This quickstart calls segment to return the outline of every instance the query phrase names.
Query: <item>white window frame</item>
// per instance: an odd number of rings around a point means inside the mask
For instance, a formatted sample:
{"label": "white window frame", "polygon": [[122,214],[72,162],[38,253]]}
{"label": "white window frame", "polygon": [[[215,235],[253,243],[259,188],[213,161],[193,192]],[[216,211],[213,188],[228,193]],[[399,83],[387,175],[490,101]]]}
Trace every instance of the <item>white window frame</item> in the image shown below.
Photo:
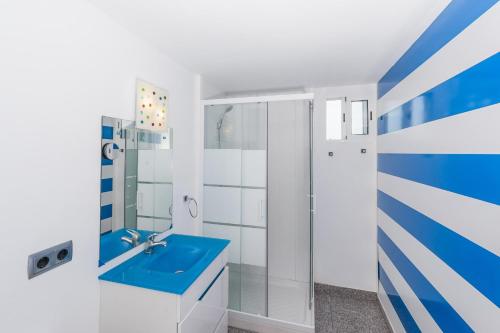
{"label": "white window frame", "polygon": [[[327,98],[324,105],[325,105],[325,131],[326,131],[325,135],[325,139],[329,142],[343,142],[347,140],[346,121],[346,97],[335,97],[333,98]],[[340,101],[341,111],[341,134],[339,139],[332,139],[328,138],[328,128],[327,130],[328,122],[328,102],[330,102],[331,101]]]}
{"label": "white window frame", "polygon": [[[370,104],[368,98],[356,99],[350,100],[350,106],[349,104],[350,110],[350,135],[357,136],[366,136],[370,134]],[[366,102],[366,133],[361,134],[357,134],[353,133],[353,117],[352,104],[356,102]]]}

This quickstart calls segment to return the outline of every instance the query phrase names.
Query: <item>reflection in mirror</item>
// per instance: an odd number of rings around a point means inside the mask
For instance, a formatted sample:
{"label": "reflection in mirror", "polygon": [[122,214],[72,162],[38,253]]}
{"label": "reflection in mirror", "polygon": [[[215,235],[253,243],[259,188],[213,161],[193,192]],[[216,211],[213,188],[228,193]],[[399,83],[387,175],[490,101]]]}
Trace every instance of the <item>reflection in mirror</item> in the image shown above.
{"label": "reflection in mirror", "polygon": [[172,173],[172,142],[173,132],[171,128],[159,133],[135,128],[135,123],[131,121],[108,117],[103,117],[101,144],[102,149],[101,164],[100,251],[99,266],[120,255],[145,241],[148,235],[153,232],[162,232],[172,228],[172,188],[173,184]]}

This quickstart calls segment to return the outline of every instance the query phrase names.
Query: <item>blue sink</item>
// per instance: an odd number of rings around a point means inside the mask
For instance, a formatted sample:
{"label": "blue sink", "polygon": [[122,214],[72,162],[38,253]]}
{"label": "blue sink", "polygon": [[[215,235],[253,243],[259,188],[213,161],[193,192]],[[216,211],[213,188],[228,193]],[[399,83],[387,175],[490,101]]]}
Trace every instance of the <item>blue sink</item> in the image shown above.
{"label": "blue sink", "polygon": [[141,253],[128,260],[109,271],[99,276],[99,279],[139,287],[182,295],[200,275],[229,244],[228,240],[212,238],[172,234],[166,238],[167,243],[167,247],[155,247],[152,254]]}
{"label": "blue sink", "polygon": [[154,255],[155,259],[146,263],[144,268],[154,271],[166,273],[177,274],[186,273],[207,254],[208,250],[196,246],[181,244],[174,244],[169,245],[161,254]]}

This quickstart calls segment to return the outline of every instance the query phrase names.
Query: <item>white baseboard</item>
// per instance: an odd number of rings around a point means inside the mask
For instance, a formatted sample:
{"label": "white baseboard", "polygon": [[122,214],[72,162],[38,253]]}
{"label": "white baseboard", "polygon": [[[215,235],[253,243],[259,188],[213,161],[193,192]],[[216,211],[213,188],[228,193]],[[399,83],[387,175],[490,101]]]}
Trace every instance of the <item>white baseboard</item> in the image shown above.
{"label": "white baseboard", "polygon": [[261,333],[314,333],[314,326],[301,325],[261,316],[240,312],[232,310],[228,310],[229,320],[229,326]]}
{"label": "white baseboard", "polygon": [[396,331],[393,324],[390,319],[387,313],[386,312],[386,307],[385,309],[384,304],[382,301],[380,297],[380,291],[378,291],[377,294],[377,299],[379,303],[382,310],[382,312],[387,322],[392,333],[395,333]]}

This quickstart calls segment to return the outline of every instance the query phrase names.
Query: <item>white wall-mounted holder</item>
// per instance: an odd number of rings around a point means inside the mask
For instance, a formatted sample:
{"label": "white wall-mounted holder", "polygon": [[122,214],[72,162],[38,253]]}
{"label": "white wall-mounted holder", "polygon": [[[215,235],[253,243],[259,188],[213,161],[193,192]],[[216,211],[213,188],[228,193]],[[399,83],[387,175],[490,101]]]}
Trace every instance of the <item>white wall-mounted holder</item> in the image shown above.
{"label": "white wall-mounted holder", "polygon": [[[183,198],[185,203],[186,201],[188,208],[188,210],[192,218],[197,218],[198,216],[198,203],[196,199],[187,195],[186,194]],[[192,208],[192,203],[194,203],[194,208]]]}

